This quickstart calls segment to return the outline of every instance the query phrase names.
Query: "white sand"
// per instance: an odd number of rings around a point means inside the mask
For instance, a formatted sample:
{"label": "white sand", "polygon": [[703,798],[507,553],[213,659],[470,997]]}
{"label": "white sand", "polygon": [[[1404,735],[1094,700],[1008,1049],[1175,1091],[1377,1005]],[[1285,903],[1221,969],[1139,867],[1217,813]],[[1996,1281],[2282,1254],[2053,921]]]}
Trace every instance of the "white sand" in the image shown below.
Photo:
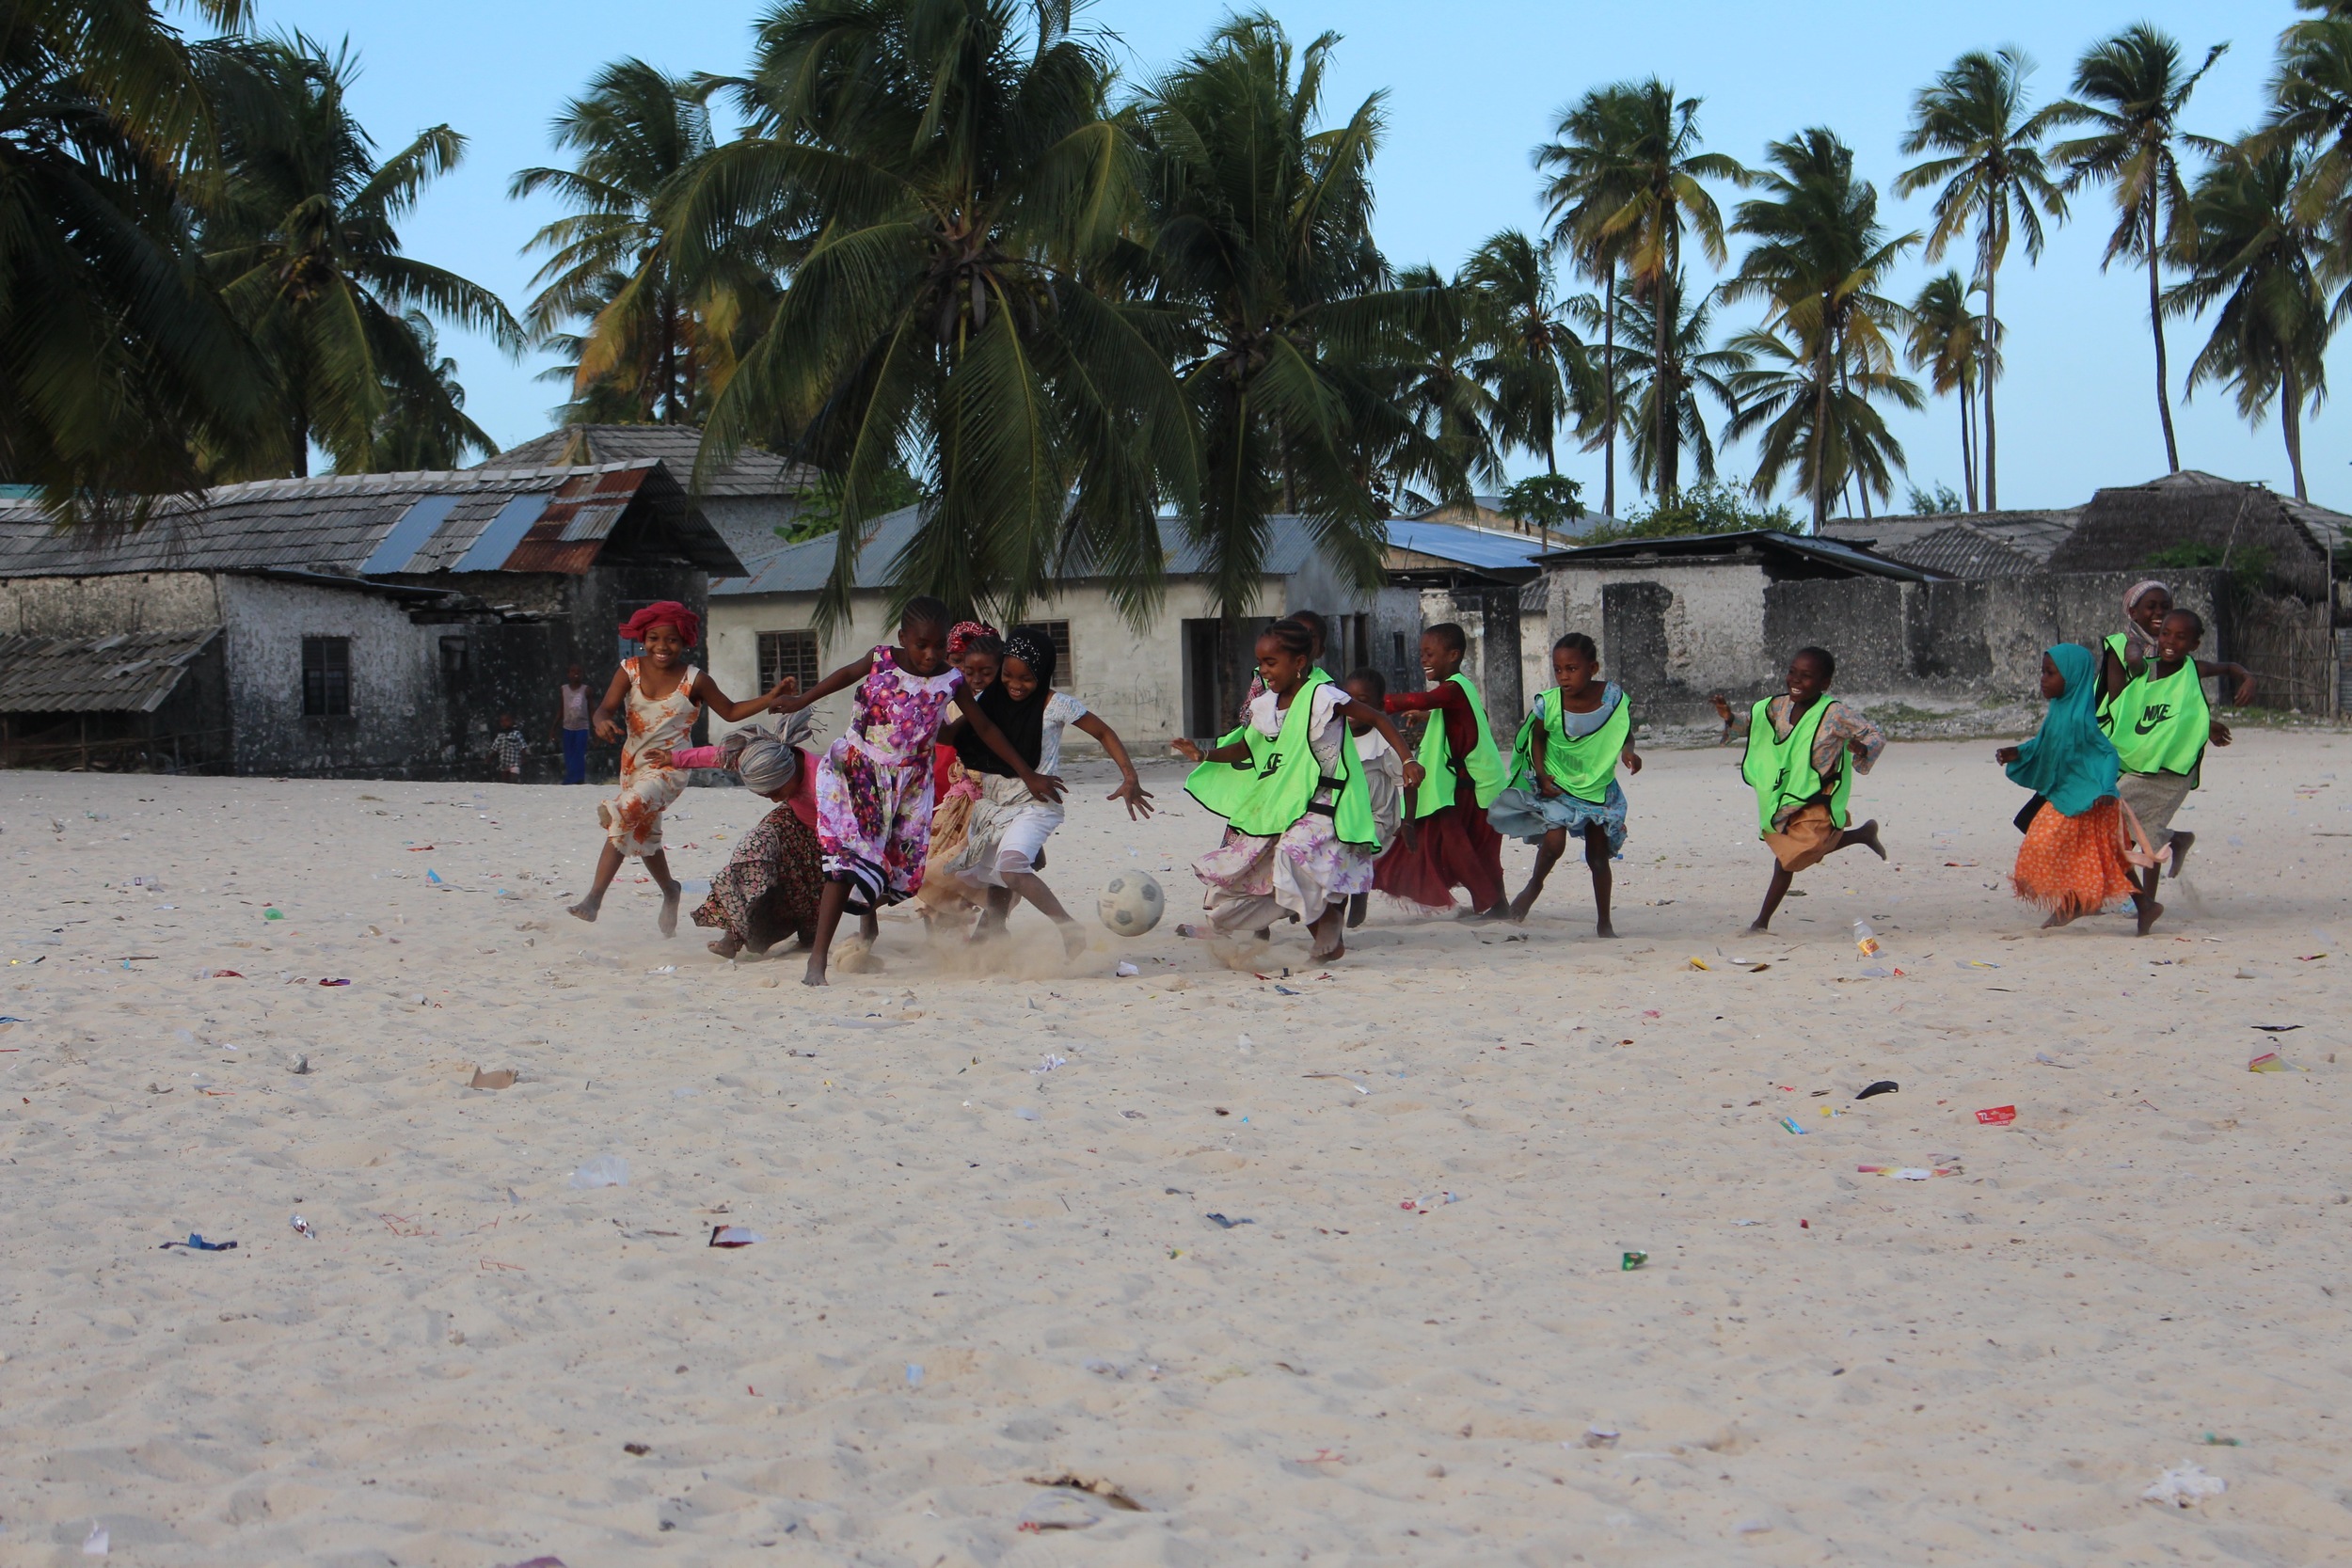
{"label": "white sand", "polygon": [[[798,957],[730,967],[653,932],[651,889],[625,879],[593,930],[561,913],[594,859],[593,792],[439,785],[0,775],[6,887],[0,1130],[0,1565],[78,1563],[94,1521],[120,1563],[852,1562],[898,1565],[1150,1562],[2070,1563],[2344,1561],[2352,1444],[2344,985],[2352,736],[2252,734],[2215,760],[2184,822],[2205,835],[2153,940],[2112,915],[2046,937],[2005,890],[2017,800],[1979,742],[1895,746],[1857,799],[1884,821],[1893,864],[1851,852],[1803,877],[1773,939],[1740,938],[1768,869],[1727,751],[1659,753],[1637,781],[1613,944],[1593,941],[1581,864],[1565,864],[1527,931],[1375,922],[1326,980],[1286,930],[1261,983],[1161,929],[1061,967],[1042,921],[1018,913],[1019,952],[961,977],[889,924],[882,973],[803,991]],[[1082,910],[1114,867],[1144,864],[1187,912],[1212,824],[1152,768],[1171,813],[1130,830],[1088,773],[1048,879]],[[706,878],[763,802],[702,789],[669,830],[681,872]],[[1021,1529],[1043,1477],[1103,1478],[1142,1504],[1072,1533]],[[2200,1508],[2141,1502],[2141,1488],[2186,1458],[2228,1482]],[[1872,921],[1900,978],[1861,979],[1854,918]],[[605,1153],[629,1161],[627,1187],[576,1192],[566,1176]],[[1772,961],[1763,974],[1685,966],[1722,949]],[[157,1248],[193,1229],[240,1245],[220,1255]],[[2247,1061],[2273,1044],[2308,1072],[2256,1076]],[[1917,1183],[1855,1173],[1875,1164],[1959,1168]],[[722,1221],[765,1233],[743,1251],[703,1244]],[[476,1066],[523,1073],[502,1093],[466,1087]],[[1979,1127],[1975,1109],[2014,1103],[2014,1127]]]}

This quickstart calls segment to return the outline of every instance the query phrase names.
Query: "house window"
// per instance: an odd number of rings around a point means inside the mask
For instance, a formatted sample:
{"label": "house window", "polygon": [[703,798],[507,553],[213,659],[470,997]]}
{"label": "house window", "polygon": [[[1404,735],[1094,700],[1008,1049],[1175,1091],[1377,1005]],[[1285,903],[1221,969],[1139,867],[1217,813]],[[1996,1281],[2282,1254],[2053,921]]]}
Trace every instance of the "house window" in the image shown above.
{"label": "house window", "polygon": [[758,681],[762,689],[770,689],[786,676],[796,678],[800,691],[808,691],[819,679],[818,641],[814,631],[760,632],[757,637]]}
{"label": "house window", "polygon": [[303,710],[306,717],[346,716],[351,712],[349,664],[350,639],[332,637],[305,637],[302,645],[303,672]]}
{"label": "house window", "polygon": [[465,684],[469,673],[469,650],[468,639],[461,636],[442,637],[439,641],[442,676],[446,685],[454,686]]}
{"label": "house window", "polygon": [[1065,620],[1033,622],[1026,625],[1047,638],[1054,649],[1056,664],[1055,683],[1059,689],[1068,689],[1075,684],[1074,660],[1069,622]]}

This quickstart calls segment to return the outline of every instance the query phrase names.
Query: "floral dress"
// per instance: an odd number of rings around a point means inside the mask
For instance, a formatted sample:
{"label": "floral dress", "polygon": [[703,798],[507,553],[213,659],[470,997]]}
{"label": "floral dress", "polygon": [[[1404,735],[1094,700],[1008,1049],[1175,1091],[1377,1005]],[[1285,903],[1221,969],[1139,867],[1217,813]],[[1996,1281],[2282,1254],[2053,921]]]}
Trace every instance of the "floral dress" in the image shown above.
{"label": "floral dress", "polygon": [[663,852],[662,814],[688,787],[689,773],[673,768],[658,768],[638,760],[649,749],[681,750],[685,747],[701,703],[692,693],[700,672],[689,666],[672,695],[658,702],[644,695],[640,681],[640,660],[631,657],[621,664],[629,680],[625,705],[626,735],[621,758],[619,794],[599,806],[598,816],[607,830],[609,843],[627,856],[649,857]]}
{"label": "floral dress", "polygon": [[964,680],[961,671],[951,666],[937,676],[916,677],[898,668],[890,646],[874,648],[869,674],[858,686],[851,726],[829,748],[816,775],[818,832],[826,878],[850,883],[852,907],[869,910],[904,900],[921,886],[933,809],[933,750],[942,718]]}

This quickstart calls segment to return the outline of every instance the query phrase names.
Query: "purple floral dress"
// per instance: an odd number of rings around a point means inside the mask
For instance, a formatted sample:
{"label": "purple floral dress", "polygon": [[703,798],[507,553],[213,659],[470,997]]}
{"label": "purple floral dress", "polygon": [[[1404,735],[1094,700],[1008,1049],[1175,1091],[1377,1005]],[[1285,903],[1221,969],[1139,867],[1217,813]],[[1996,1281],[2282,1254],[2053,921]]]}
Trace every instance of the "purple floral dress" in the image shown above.
{"label": "purple floral dress", "polygon": [[850,883],[852,908],[875,909],[905,899],[919,888],[927,857],[933,805],[932,751],[943,718],[964,677],[954,666],[930,678],[913,676],[897,666],[891,646],[874,648],[870,673],[858,686],[851,726],[827,752],[816,774],[818,836],[826,878]]}

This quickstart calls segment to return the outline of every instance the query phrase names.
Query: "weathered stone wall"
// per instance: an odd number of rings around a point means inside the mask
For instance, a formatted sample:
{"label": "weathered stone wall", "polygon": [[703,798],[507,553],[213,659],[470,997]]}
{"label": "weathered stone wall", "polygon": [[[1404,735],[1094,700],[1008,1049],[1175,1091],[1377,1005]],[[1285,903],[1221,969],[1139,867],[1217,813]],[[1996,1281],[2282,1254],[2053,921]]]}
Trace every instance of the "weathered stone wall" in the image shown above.
{"label": "weathered stone wall", "polygon": [[224,612],[210,575],[159,572],[75,578],[60,577],[15,578],[0,581],[0,633],[74,638],[95,638],[129,631],[185,631],[224,625]]}
{"label": "weathered stone wall", "polygon": [[[1781,689],[1787,658],[1798,647],[1820,644],[1836,654],[1840,689],[1937,705],[2034,700],[2042,652],[2059,641],[2093,645],[2122,625],[2122,596],[2141,573],[2044,574],[2025,578],[1908,583],[1875,578],[1772,581],[1756,565],[1649,563],[1642,566],[1553,567],[1549,573],[1551,633],[1585,629],[1600,643],[1604,672],[1635,697],[1645,720],[1673,724],[1706,721],[1713,691],[1748,701]],[[2203,656],[2228,659],[2228,626],[2215,609],[2219,573],[2191,570],[2169,575],[2177,602],[2204,615],[2211,628]]]}

